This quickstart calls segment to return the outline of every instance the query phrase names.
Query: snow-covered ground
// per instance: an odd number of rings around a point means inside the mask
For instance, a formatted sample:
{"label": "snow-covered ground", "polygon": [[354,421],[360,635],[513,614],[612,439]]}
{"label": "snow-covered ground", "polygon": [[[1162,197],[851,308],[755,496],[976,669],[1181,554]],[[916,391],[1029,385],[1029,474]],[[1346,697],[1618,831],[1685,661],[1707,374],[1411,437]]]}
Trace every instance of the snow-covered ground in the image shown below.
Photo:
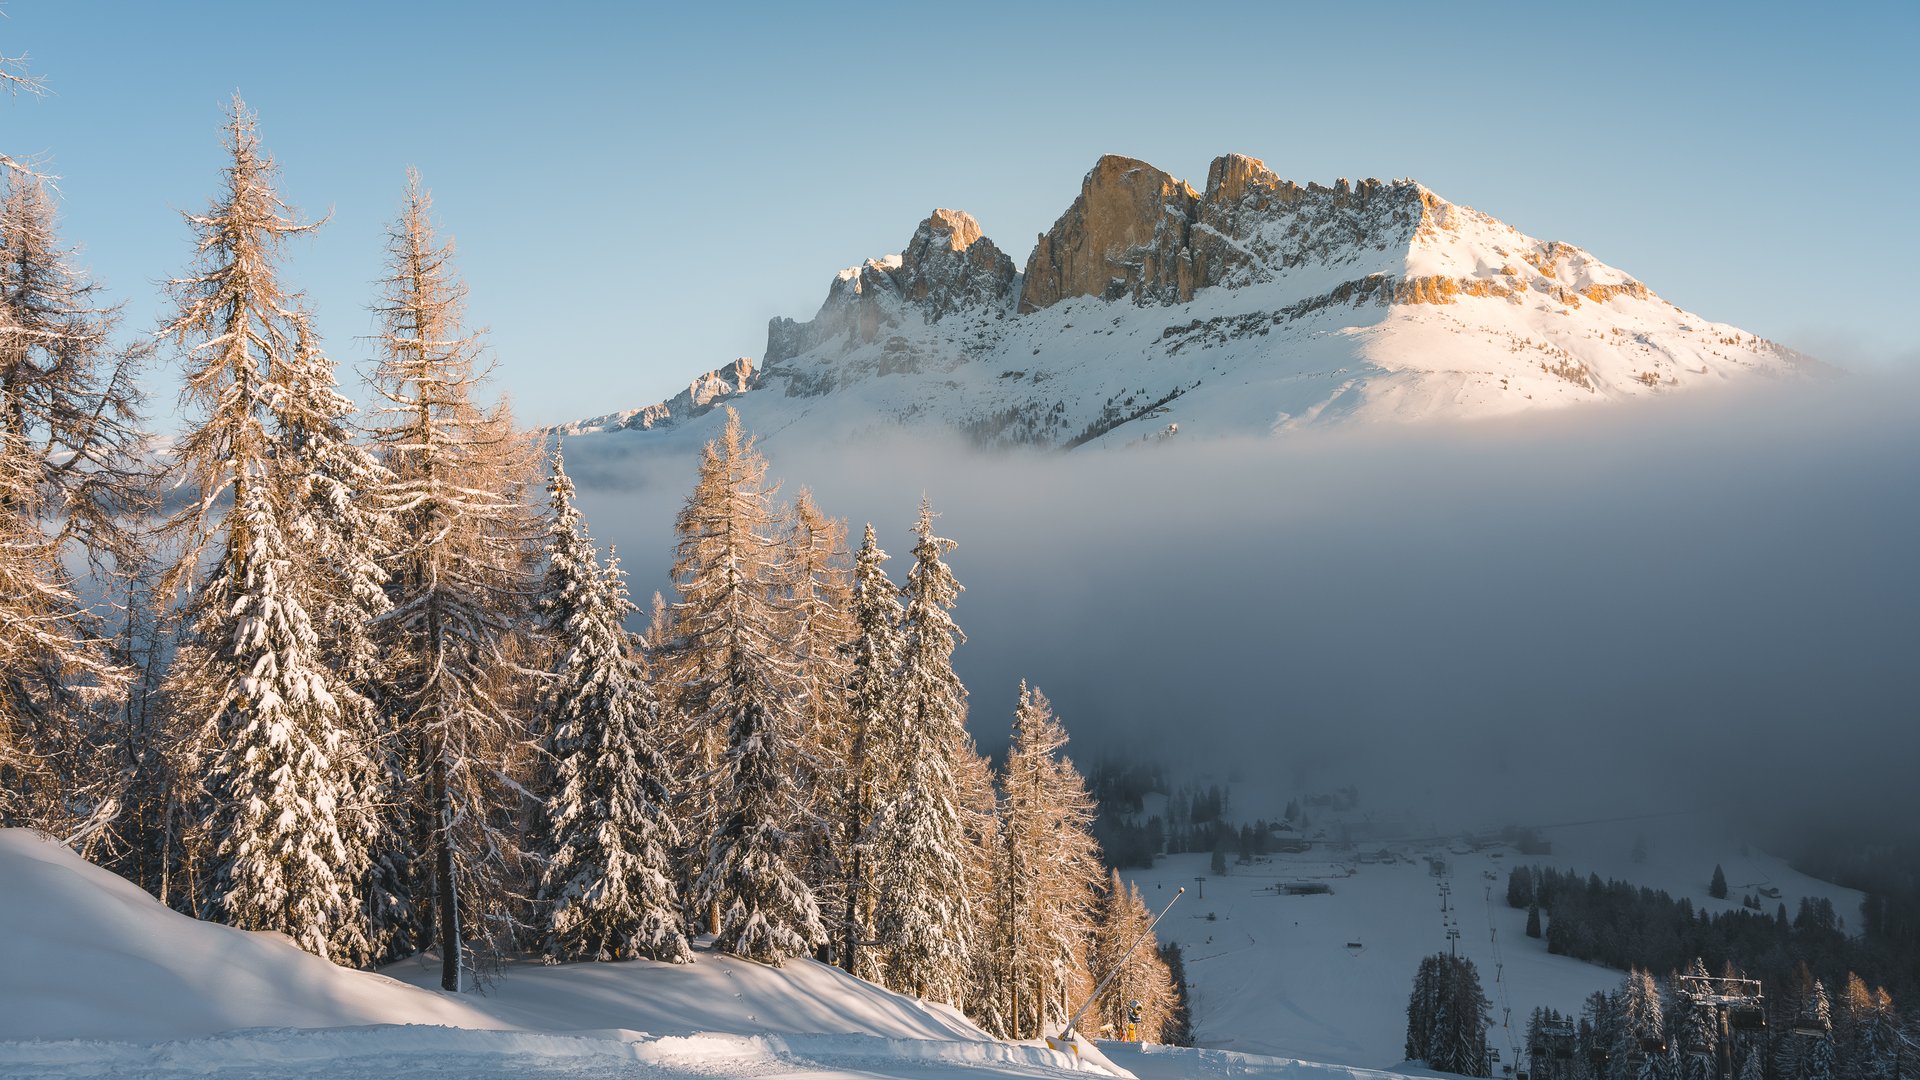
{"label": "snow-covered ground", "polygon": [[[1548,866],[1621,879],[1692,898],[1697,910],[1734,910],[1744,893],[1773,887],[1791,914],[1802,897],[1827,897],[1843,918],[1857,913],[1861,894],[1797,873],[1776,857],[1739,845],[1704,823],[1684,819],[1556,827],[1542,833],[1554,843],[1551,856],[1526,856],[1503,844],[1475,850],[1458,840],[1407,842],[1404,826],[1380,829],[1381,840],[1358,839],[1352,852],[1314,851],[1272,855],[1251,865],[1231,865],[1228,877],[1210,876],[1208,854],[1163,857],[1153,869],[1127,873],[1157,910],[1180,884],[1189,890],[1160,926],[1159,939],[1181,944],[1190,983],[1197,1045],[1370,1068],[1389,1067],[1402,1059],[1407,994],[1420,957],[1454,947],[1474,961],[1495,1011],[1489,1042],[1509,1061],[1523,1040],[1526,1017],[1536,1005],[1576,1012],[1590,991],[1616,987],[1621,973],[1547,952],[1544,941],[1525,937],[1526,914],[1504,901],[1508,874],[1514,864]],[[1707,897],[1714,864],[1723,865],[1731,889],[1727,901]],[[1275,887],[1292,883],[1323,883],[1332,891],[1324,895],[1286,895]],[[1391,863],[1361,862],[1357,856],[1385,850],[1395,857]],[[1433,875],[1427,856],[1446,860],[1446,877]],[[1647,836],[1644,862],[1633,860],[1635,839]],[[1254,793],[1234,791],[1235,806],[1246,800],[1253,817]],[[1309,832],[1337,828],[1330,816]]]}
{"label": "snow-covered ground", "polygon": [[24,830],[0,830],[0,1038],[164,1040],[261,1027],[322,1028],[364,1024],[432,1024],[471,1027],[502,1027],[465,1001],[417,989],[381,976],[344,970],[302,951],[278,935],[248,933],[179,916],[132,883]]}
{"label": "snow-covered ground", "polygon": [[509,966],[480,994],[450,995],[431,988],[438,971],[421,962],[399,965],[392,976],[344,970],[302,952],[281,937],[198,922],[168,910],[135,886],[28,831],[0,832],[0,1077],[52,1076],[662,1076],[844,1077],[1049,1076],[1075,1071],[1075,1061],[1048,1048],[993,1040],[951,1009],[897,996],[804,959],[776,970],[703,952],[691,967],[646,963]]}
{"label": "snow-covered ground", "polygon": [[423,964],[400,965],[397,978],[341,969],[301,952],[283,938],[194,921],[165,908],[132,885],[30,832],[0,830],[0,1077],[618,1077],[1041,1077],[1104,1072],[1096,1049],[1082,1062],[1046,1047],[993,1040],[952,1010],[902,998],[808,960],[773,969],[703,953],[691,967],[645,962],[509,967],[482,993],[456,997],[429,988],[433,973]]}
{"label": "snow-covered ground", "polygon": [[[197,922],[166,909],[131,884],[30,833],[0,830],[0,1077],[390,1077],[947,1077],[1067,1075],[1076,1063],[1046,1047],[993,1040],[952,1009],[906,999],[808,960],[773,969],[701,951],[698,964],[509,964],[477,995],[438,992],[436,965],[414,960],[375,974],[343,970],[303,953],[280,937]],[[1103,1045],[1117,1073],[1172,1080],[1232,1075],[1292,1080],[1380,1080],[1424,1073],[1399,1062],[1406,990],[1419,957],[1448,947],[1438,888],[1444,880],[1459,949],[1478,964],[1497,1012],[1494,1046],[1507,1055],[1535,1004],[1574,1010],[1589,991],[1616,985],[1619,973],[1546,953],[1543,943],[1523,936],[1525,914],[1504,905],[1506,868],[1521,861],[1593,871],[1688,895],[1714,910],[1765,883],[1793,910],[1801,896],[1826,896],[1844,916],[1858,909],[1858,894],[1797,874],[1775,858],[1669,822],[1649,837],[1644,863],[1631,858],[1636,826],[1618,823],[1552,830],[1552,857],[1524,857],[1500,845],[1474,851],[1457,842],[1358,842],[1356,853],[1279,855],[1214,878],[1205,855],[1176,855],[1132,876],[1156,909],[1179,884],[1190,888],[1159,931],[1184,949],[1200,1051]],[[1715,902],[1704,895],[1713,863],[1724,865],[1734,898]],[[1279,896],[1275,885],[1324,882],[1329,895]],[[1360,863],[1354,855],[1386,848],[1398,856],[1391,864]],[[1433,877],[1425,856],[1446,858],[1449,876]]]}

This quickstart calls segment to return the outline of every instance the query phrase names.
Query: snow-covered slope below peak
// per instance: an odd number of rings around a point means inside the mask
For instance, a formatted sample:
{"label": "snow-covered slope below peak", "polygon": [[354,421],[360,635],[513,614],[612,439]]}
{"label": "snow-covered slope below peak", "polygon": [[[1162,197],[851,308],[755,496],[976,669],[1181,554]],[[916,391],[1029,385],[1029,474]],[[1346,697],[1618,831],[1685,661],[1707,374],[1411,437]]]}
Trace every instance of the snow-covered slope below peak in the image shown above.
{"label": "snow-covered slope below peak", "polygon": [[669,445],[676,429],[704,441],[720,405],[736,406],[750,426],[771,438],[849,439],[887,428],[947,430],[986,445],[1122,445],[1176,434],[1183,439],[1261,434],[1339,422],[1477,419],[1546,408],[1684,393],[1759,376],[1787,376],[1821,369],[1792,350],[1675,307],[1630,275],[1569,244],[1540,240],[1409,180],[1299,185],[1276,177],[1255,159],[1232,154],[1215,162],[1203,192],[1131,158],[1105,157],[1084,179],[1080,196],[1037,246],[1022,276],[968,216],[941,209],[922,223],[904,253],[841,272],[813,321],[773,320],[760,368],[737,365],[701,376],[677,399],[560,427],[565,434],[640,430]]}

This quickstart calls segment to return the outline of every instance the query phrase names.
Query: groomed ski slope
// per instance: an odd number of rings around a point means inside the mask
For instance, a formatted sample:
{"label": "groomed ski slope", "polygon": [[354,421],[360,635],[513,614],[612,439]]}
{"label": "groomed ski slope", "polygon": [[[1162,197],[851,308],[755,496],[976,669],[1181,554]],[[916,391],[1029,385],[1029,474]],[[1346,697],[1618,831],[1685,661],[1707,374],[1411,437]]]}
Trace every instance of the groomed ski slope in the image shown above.
{"label": "groomed ski slope", "polygon": [[[1782,895],[1762,902],[1767,913],[1783,902],[1791,915],[1802,897],[1825,897],[1851,925],[1862,894],[1798,873],[1777,857],[1741,845],[1707,824],[1686,819],[1603,823],[1546,830],[1554,853],[1531,857],[1501,843],[1474,850],[1460,840],[1409,842],[1392,838],[1433,834],[1411,817],[1384,817],[1366,828],[1356,813],[1353,851],[1337,851],[1322,843],[1304,854],[1275,854],[1251,865],[1230,865],[1227,877],[1211,876],[1209,854],[1163,856],[1153,869],[1124,872],[1156,911],[1179,884],[1189,889],[1158,928],[1158,939],[1180,944],[1191,991],[1195,1044],[1204,1047],[1373,1068],[1393,1066],[1403,1056],[1407,997],[1420,957],[1454,948],[1475,963],[1494,1010],[1489,1042],[1508,1064],[1524,1042],[1526,1018],[1537,1005],[1577,1014],[1589,992],[1617,988],[1622,973],[1547,952],[1544,940],[1525,937],[1526,913],[1505,904],[1508,872],[1520,863],[1621,879],[1691,899],[1697,911],[1734,911],[1746,893],[1775,887]],[[1284,801],[1235,787],[1236,816],[1278,818]],[[1730,898],[1715,901],[1706,894],[1715,863],[1722,865],[1730,884]],[[1324,895],[1284,895],[1284,885],[1315,882],[1332,890]],[[1331,814],[1308,833],[1336,837],[1341,823]],[[1449,941],[1439,888],[1444,881],[1454,940]],[[1447,862],[1445,878],[1431,873],[1429,855]],[[1633,860],[1635,839],[1647,835],[1644,861]],[[1391,863],[1361,862],[1359,856],[1386,851]]]}

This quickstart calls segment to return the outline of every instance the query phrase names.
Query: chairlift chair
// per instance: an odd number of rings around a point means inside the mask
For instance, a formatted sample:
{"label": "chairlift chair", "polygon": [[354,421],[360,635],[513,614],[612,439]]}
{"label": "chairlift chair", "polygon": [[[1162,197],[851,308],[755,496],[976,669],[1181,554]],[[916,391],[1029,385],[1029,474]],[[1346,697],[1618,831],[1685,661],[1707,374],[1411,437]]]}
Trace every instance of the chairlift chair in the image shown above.
{"label": "chairlift chair", "polygon": [[1656,1036],[1642,1037],[1639,1041],[1640,1050],[1649,1054],[1664,1054],[1668,1052],[1668,1042],[1664,1037]]}
{"label": "chairlift chair", "polygon": [[1758,1005],[1742,1005],[1731,1008],[1728,1013],[1729,1027],[1739,1030],[1750,1030],[1765,1029],[1768,1025],[1766,1011]]}

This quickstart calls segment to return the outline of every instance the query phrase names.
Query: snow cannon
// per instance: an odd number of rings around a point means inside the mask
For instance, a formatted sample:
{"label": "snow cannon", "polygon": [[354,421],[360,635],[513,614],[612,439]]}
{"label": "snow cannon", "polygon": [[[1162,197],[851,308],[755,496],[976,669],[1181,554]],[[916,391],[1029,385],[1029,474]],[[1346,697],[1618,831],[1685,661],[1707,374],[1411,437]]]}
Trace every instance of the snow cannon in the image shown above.
{"label": "snow cannon", "polygon": [[1049,1036],[1046,1041],[1051,1048],[1079,1056],[1083,1045],[1077,1033],[1077,1025],[1086,1011],[1100,999],[1102,993],[1118,974],[1139,944],[1147,938],[1185,891],[1184,887],[1179,887],[1175,894],[1147,926],[1140,932],[1113,966],[1097,983],[1086,1001],[1074,1012],[1058,1037]]}

